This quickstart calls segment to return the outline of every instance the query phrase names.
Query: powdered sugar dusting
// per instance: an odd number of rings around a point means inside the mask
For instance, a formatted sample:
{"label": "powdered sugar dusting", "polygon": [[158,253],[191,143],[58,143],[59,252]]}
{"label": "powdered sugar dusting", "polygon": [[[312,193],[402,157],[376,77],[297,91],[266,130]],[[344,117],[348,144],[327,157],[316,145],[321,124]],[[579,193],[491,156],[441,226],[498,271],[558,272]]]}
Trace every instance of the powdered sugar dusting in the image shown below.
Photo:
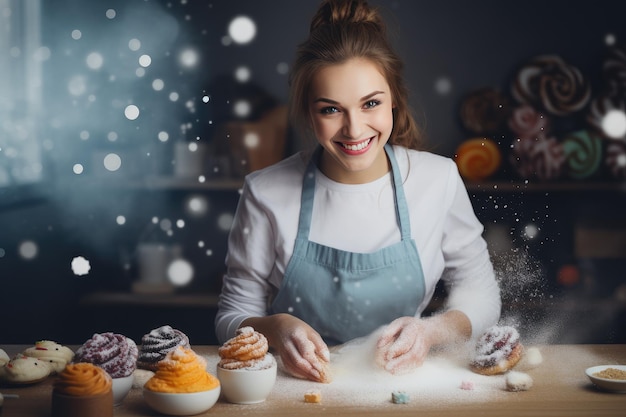
{"label": "powdered sugar dusting", "polygon": [[[302,402],[304,394],[312,389],[319,390],[322,396],[322,403],[329,406],[352,406],[385,407],[398,406],[391,402],[391,394],[395,391],[407,392],[411,403],[426,404],[462,403],[490,401],[506,394],[504,376],[486,376],[473,373],[467,366],[470,353],[470,346],[460,346],[454,351],[442,352],[431,352],[424,364],[414,371],[397,375],[391,374],[378,366],[375,361],[375,337],[356,339],[335,349],[331,354],[332,383],[324,384],[294,378],[286,375],[279,364],[279,377],[272,392],[272,399],[280,401],[289,401]],[[209,357],[209,370],[215,370],[219,358]],[[467,389],[468,385],[472,386],[471,390]]]}

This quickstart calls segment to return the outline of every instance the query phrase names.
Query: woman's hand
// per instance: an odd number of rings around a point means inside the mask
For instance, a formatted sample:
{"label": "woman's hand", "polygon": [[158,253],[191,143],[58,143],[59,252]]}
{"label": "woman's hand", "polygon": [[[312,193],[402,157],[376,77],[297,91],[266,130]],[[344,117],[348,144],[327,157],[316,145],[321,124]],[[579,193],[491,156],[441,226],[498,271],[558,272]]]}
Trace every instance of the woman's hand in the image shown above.
{"label": "woman's hand", "polygon": [[436,345],[466,341],[471,335],[471,324],[468,317],[464,313],[454,310],[450,310],[444,313],[427,318],[407,317],[400,317],[389,324],[382,332],[377,342],[376,359],[379,365],[391,373],[401,373],[410,371],[422,365],[431,348]]}
{"label": "woman's hand", "polygon": [[296,377],[321,382],[328,382],[327,370],[330,359],[330,354],[327,346],[319,334],[310,326],[303,321],[289,314],[278,314],[270,316],[246,319],[241,326],[251,326],[266,336],[270,346],[274,348],[281,359],[286,371]]}
{"label": "woman's hand", "polygon": [[434,342],[432,337],[431,324],[426,320],[413,317],[402,317],[393,321],[384,329],[377,342],[376,357],[376,362],[386,370],[392,373],[402,373],[410,371],[422,365],[430,349]]}

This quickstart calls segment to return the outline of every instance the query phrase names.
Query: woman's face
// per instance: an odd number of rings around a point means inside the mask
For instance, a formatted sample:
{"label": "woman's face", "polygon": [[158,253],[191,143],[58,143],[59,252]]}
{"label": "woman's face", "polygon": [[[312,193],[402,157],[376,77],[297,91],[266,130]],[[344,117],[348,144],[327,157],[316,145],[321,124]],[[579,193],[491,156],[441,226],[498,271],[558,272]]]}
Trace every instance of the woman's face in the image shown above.
{"label": "woman's face", "polygon": [[325,67],[315,74],[312,81],[309,107],[312,127],[318,141],[324,149],[320,168],[325,175],[336,181],[346,183],[363,183],[372,181],[388,173],[388,165],[384,147],[390,136],[393,126],[393,103],[389,85],[374,63],[364,59],[352,59],[344,63]]}

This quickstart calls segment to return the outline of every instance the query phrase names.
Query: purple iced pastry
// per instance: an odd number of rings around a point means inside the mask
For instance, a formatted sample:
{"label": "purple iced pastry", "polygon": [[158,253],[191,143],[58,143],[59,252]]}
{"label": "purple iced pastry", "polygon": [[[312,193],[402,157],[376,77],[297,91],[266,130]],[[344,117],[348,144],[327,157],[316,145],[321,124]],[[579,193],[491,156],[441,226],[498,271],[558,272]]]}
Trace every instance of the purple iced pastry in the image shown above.
{"label": "purple iced pastry", "polygon": [[167,325],[151,330],[151,331],[143,336],[139,351],[139,355],[137,363],[138,368],[149,370],[156,370],[158,362],[165,358],[168,353],[179,346],[190,348],[189,339],[182,331],[175,329]]}
{"label": "purple iced pastry", "polygon": [[112,378],[118,378],[130,376],[137,367],[138,348],[135,342],[131,339],[123,335],[110,332],[95,334],[80,347],[76,352],[74,359],[75,363],[82,362],[94,364],[105,370]]}

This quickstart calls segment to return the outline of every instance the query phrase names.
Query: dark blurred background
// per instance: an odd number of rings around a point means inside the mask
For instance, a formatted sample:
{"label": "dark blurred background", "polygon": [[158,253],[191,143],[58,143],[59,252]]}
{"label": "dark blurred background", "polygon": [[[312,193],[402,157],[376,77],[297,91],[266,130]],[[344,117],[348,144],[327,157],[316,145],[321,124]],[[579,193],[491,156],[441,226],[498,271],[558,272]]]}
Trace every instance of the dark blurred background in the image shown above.
{"label": "dark blurred background", "polygon": [[[140,341],[142,334],[167,323],[186,332],[193,344],[216,343],[212,321],[223,272],[227,236],[244,175],[310,145],[285,120],[289,70],[296,47],[307,35],[309,20],[319,4],[318,0],[105,0],[0,0],[0,318],[0,345],[49,339],[68,344],[81,343],[96,332],[115,331]],[[452,1],[370,1],[384,12],[392,41],[403,58],[412,103],[430,150],[454,159],[461,145],[476,136],[494,142],[502,160],[492,172],[466,182],[477,214],[483,222],[505,301],[503,320],[519,326],[525,338],[550,343],[626,343],[622,327],[626,309],[626,131],[619,116],[613,123],[613,136],[597,129],[609,111],[626,111],[626,4],[615,1]],[[516,149],[519,134],[506,123],[521,104],[529,104],[550,122],[545,149]],[[578,85],[579,106],[555,115],[540,96],[522,103],[513,86],[542,91],[532,72],[539,69],[566,97],[571,80]],[[595,157],[583,174],[572,167]],[[443,294],[439,293],[431,309],[436,310]]]}

